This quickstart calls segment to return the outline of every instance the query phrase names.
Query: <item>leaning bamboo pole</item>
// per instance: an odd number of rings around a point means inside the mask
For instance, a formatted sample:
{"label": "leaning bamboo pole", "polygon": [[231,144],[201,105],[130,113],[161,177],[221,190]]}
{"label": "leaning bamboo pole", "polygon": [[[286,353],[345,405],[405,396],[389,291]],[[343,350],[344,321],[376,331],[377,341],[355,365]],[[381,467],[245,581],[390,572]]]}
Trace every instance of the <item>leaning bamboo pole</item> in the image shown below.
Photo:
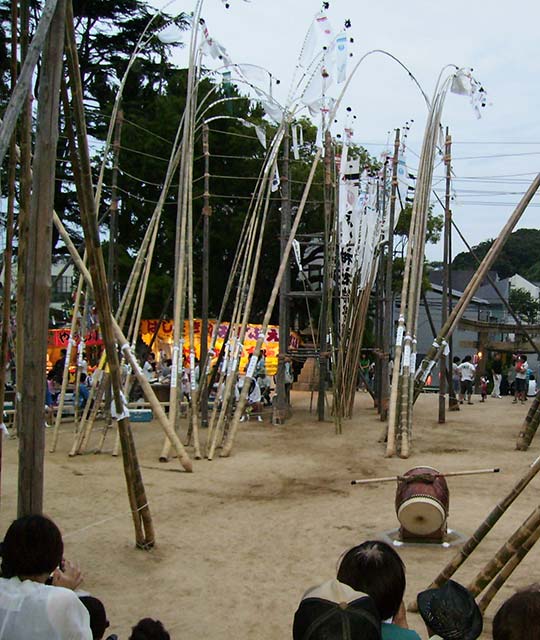
{"label": "leaning bamboo pole", "polygon": [[[492,510],[475,531],[458,551],[452,559],[430,584],[428,588],[438,588],[448,581],[474,551],[502,516],[537,474],[540,470],[540,457],[538,457],[530,466],[526,473],[521,477],[511,490]],[[417,611],[415,603],[409,606],[410,611]]]}
{"label": "leaning bamboo pole", "polygon": [[[181,464],[186,471],[192,471],[192,463],[177,435],[171,427],[167,417],[155,395],[154,391],[151,385],[143,374],[141,369],[120,326],[116,320],[112,318],[113,327],[117,343],[121,346],[122,353],[133,370],[146,398],[149,402],[156,418],[167,436],[171,441]],[[76,266],[83,275],[88,285],[92,288],[92,277],[88,269],[84,264],[63,224],[56,214],[53,214],[54,222]]]}
{"label": "leaning bamboo pole", "polygon": [[478,288],[500,254],[507,240],[540,186],[540,173],[534,179],[512,214],[491,246],[488,252],[468,284],[462,296],[457,302],[434,342],[419,367],[416,378],[414,399],[416,400],[423,388],[429,374],[439,358],[443,343],[453,332]]}
{"label": "leaning bamboo pole", "polygon": [[66,49],[74,115],[75,133],[78,149],[79,163],[74,163],[73,170],[81,208],[81,218],[92,277],[92,284],[100,321],[100,326],[108,359],[118,426],[121,433],[124,468],[128,497],[130,504],[135,532],[136,545],[141,548],[150,548],[156,543],[152,520],[129,422],[129,412],[125,412],[124,401],[121,395],[121,384],[118,357],[114,336],[113,320],[108,294],[104,262],[100,244],[97,216],[93,192],[91,167],[85,119],[82,86],[74,26],[73,5],[68,0],[66,14]]}
{"label": "leaning bamboo pole", "polygon": [[469,584],[467,588],[474,597],[481,593],[496,575],[517,552],[522,545],[527,541],[540,526],[540,506],[537,506],[529,516],[500,548],[492,558]]}
{"label": "leaning bamboo pole", "polygon": [[540,537],[540,526],[536,528],[508,561],[500,570],[486,590],[478,604],[482,614],[484,612],[500,589],[519,565],[538,540]]}
{"label": "leaning bamboo pole", "polygon": [[221,457],[228,457],[231,452],[246,402],[253,371],[263,343],[277,297],[285,269],[288,268],[288,262],[293,240],[295,236],[304,210],[315,173],[321,154],[320,147],[315,154],[302,197],[291,228],[291,232],[286,244],[278,271],[263,320],[261,332],[256,344],[237,405],[233,417],[231,427],[221,453]]}

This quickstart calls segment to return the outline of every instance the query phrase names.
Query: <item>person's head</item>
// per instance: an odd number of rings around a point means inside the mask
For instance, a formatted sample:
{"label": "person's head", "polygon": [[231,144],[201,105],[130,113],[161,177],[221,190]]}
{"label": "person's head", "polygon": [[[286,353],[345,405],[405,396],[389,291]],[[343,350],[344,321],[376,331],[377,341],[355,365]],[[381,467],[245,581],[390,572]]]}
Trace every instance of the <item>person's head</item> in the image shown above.
{"label": "person's head", "polygon": [[338,570],[337,579],[355,590],[366,593],[373,599],[381,617],[384,620],[391,618],[397,613],[402,602],[406,584],[405,575],[405,568],[402,560],[391,546],[381,541],[367,541],[346,552],[341,560]]}
{"label": "person's head", "polygon": [[492,633],[494,640],[536,640],[540,623],[540,584],[534,584],[516,593],[503,603],[497,612],[493,620]]}
{"label": "person's head", "polygon": [[453,359],[453,363],[458,364],[459,364],[460,360],[461,359],[457,356],[454,356]]}
{"label": "person's head", "polygon": [[154,620],[150,618],[143,618],[133,628],[129,640],[170,640],[170,635],[165,629],[162,623],[158,620]]}
{"label": "person's head", "polygon": [[86,382],[87,378],[87,374],[83,372],[83,373],[80,374],[80,383],[84,384]]}
{"label": "person's head", "polygon": [[61,563],[63,555],[63,543],[61,534],[55,523],[47,517],[40,515],[30,515],[19,518],[12,523],[7,531],[1,547],[1,572],[3,578],[21,577],[34,577],[51,574]]}
{"label": "person's head", "polygon": [[61,352],[61,357],[65,357],[67,354],[67,350],[64,348],[62,348],[60,354]]}
{"label": "person's head", "polygon": [[470,592],[460,584],[452,580],[448,580],[442,587],[429,589],[418,594],[417,598],[418,608],[430,635],[436,634],[444,640],[475,640],[480,636],[483,627],[482,616],[479,608]]}
{"label": "person's head", "polygon": [[309,590],[304,595],[294,617],[293,628],[293,640],[346,640],[352,638],[362,638],[362,640],[381,640],[381,620],[375,604],[371,598],[364,593],[358,592],[346,585],[336,580],[331,580],[321,585]]}
{"label": "person's head", "polygon": [[494,360],[501,360],[501,354],[497,352],[496,352],[494,356]]}
{"label": "person's head", "polygon": [[92,632],[93,640],[100,640],[102,639],[109,624],[103,603],[97,598],[90,596],[81,596],[79,599],[88,611],[90,618],[90,627]]}
{"label": "person's head", "polygon": [[463,359],[464,364],[466,362],[471,362],[472,358],[471,355],[466,355]]}

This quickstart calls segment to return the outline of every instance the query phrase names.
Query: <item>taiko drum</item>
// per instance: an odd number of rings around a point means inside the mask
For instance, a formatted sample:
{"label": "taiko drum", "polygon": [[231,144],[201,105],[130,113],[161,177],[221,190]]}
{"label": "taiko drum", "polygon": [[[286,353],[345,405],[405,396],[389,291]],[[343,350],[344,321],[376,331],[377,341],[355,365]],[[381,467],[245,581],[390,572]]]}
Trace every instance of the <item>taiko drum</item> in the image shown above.
{"label": "taiko drum", "polygon": [[445,479],[436,469],[429,467],[416,467],[407,471],[398,481],[395,504],[397,516],[401,526],[400,531],[402,540],[418,539],[439,541],[443,539],[446,532],[446,527],[449,505],[449,490]]}

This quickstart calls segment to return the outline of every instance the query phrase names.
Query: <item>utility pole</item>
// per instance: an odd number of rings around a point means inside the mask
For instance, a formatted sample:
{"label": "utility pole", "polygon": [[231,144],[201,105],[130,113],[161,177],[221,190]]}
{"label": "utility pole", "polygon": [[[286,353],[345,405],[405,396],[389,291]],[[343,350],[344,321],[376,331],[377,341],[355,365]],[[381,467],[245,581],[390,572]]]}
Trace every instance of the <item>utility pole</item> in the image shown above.
{"label": "utility pole", "polygon": [[[285,363],[289,346],[290,320],[290,299],[289,295],[290,289],[290,268],[286,268],[284,273],[279,292],[279,353],[276,383],[276,407],[273,418],[274,424],[282,424],[290,415],[289,400],[286,395],[285,372],[286,368]],[[291,210],[289,173],[290,175],[290,130],[288,125],[283,138],[282,155],[281,184],[280,250],[280,258],[282,260],[291,231]]]}
{"label": "utility pole", "polygon": [[332,162],[331,151],[331,135],[329,131],[326,131],[324,144],[325,148],[324,164],[324,256],[321,310],[319,328],[319,383],[317,409],[318,409],[318,420],[322,422],[325,418],[325,402],[326,382],[328,367],[327,353],[328,347],[327,341],[328,323],[328,305],[329,269],[328,261],[329,255],[329,231],[332,209],[332,185],[331,166]]}
{"label": "utility pole", "polygon": [[394,152],[392,162],[392,176],[388,228],[388,236],[386,260],[384,307],[383,352],[382,356],[381,379],[382,395],[381,399],[380,416],[381,421],[386,422],[388,415],[388,406],[390,393],[389,376],[389,364],[391,341],[394,331],[393,310],[394,312],[392,281],[393,270],[394,228],[398,181],[397,176],[400,140],[400,129],[396,129],[394,144]]}
{"label": "utility pole", "polygon": [[202,213],[203,217],[203,247],[202,270],[202,292],[201,313],[202,317],[201,330],[200,355],[200,392],[201,422],[203,427],[208,427],[208,388],[206,370],[207,372],[208,350],[208,313],[209,291],[209,232],[210,218],[212,214],[210,203],[209,180],[210,182],[209,164],[210,160],[209,143],[209,126],[204,122],[203,127],[204,182],[203,205]]}
{"label": "utility pole", "polygon": [[[444,326],[448,317],[448,305],[449,287],[449,247],[448,240],[451,233],[451,220],[450,199],[451,177],[451,137],[447,126],[446,130],[445,151],[444,161],[446,168],[445,211],[443,247],[443,279],[441,309],[441,326]],[[442,425],[446,420],[445,407],[447,386],[452,386],[447,384],[447,359],[444,353],[440,356],[439,369],[439,409],[438,422]]]}
{"label": "utility pole", "polygon": [[22,361],[24,374],[21,386],[17,388],[17,395],[22,399],[19,404],[17,415],[19,430],[18,517],[42,512],[43,504],[44,458],[44,411],[46,355],[51,279],[51,246],[55,175],[60,90],[64,45],[65,14],[66,6],[65,0],[59,0],[47,36],[43,53],[38,99],[37,133],[33,166],[32,189],[27,239],[27,249],[24,265],[19,265],[26,275],[23,289],[25,308],[32,311],[24,316],[23,324],[19,329],[25,344]]}
{"label": "utility pole", "polygon": [[118,232],[118,191],[117,187],[118,183],[120,144],[123,121],[123,110],[119,108],[115,129],[115,136],[113,144],[113,162],[111,186],[111,198],[109,232],[108,271],[107,277],[108,281],[109,296],[113,311],[117,309],[119,303],[118,276],[118,252],[117,248]]}

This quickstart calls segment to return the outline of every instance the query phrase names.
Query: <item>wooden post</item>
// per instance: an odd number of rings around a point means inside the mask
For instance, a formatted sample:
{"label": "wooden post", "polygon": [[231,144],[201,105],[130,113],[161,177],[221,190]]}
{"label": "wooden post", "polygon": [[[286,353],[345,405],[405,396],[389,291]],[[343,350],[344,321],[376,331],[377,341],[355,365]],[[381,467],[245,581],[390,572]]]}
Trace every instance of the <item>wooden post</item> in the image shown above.
{"label": "wooden post", "polygon": [[81,211],[81,220],[84,232],[94,293],[110,372],[114,402],[121,441],[125,476],[135,533],[137,547],[146,549],[154,546],[155,540],[152,520],[139,466],[128,415],[121,393],[121,377],[114,333],[114,327],[107,287],[104,262],[101,248],[94,200],[92,190],[92,178],[84,112],[82,88],[74,30],[72,3],[68,1],[66,20],[67,45],[66,46],[80,164],[73,167]]}
{"label": "wooden post", "polygon": [[19,424],[19,457],[18,516],[41,513],[43,505],[43,482],[45,434],[44,429],[45,416],[44,412],[46,357],[49,311],[53,205],[60,89],[64,41],[65,0],[58,0],[44,48],[38,98],[38,115],[36,141],[33,167],[32,190],[26,258],[23,268],[25,272],[24,300],[25,308],[32,308],[32,313],[25,314],[21,332],[26,346],[23,355],[23,368],[22,385],[17,391],[22,399],[17,416]]}
{"label": "wooden post", "polygon": [[210,169],[209,132],[208,124],[203,123],[203,150],[205,165],[204,174],[203,213],[203,248],[202,271],[202,289],[201,312],[202,320],[201,327],[200,372],[199,381],[201,412],[201,423],[203,427],[208,427],[208,382],[207,375],[208,365],[210,361],[208,357],[208,321],[209,285],[209,252],[210,220],[212,213],[212,209],[210,205]]}
{"label": "wooden post", "polygon": [[[449,264],[448,237],[451,232],[450,215],[450,204],[451,196],[450,192],[451,184],[451,137],[446,127],[446,131],[445,152],[444,161],[446,169],[445,210],[443,246],[443,280],[441,306],[441,326],[444,326],[448,316],[449,274],[450,265]],[[440,358],[439,367],[440,374],[439,379],[439,408],[438,421],[441,425],[446,422],[446,401],[447,379],[446,373],[447,369],[447,362],[446,355],[443,353]],[[450,369],[452,364],[450,360]]]}
{"label": "wooden post", "polygon": [[324,257],[322,290],[321,307],[319,327],[319,382],[317,408],[318,410],[318,420],[322,422],[325,418],[325,408],[326,382],[328,367],[327,353],[328,347],[327,341],[328,321],[328,306],[329,270],[328,260],[329,230],[331,215],[332,204],[331,147],[331,135],[329,131],[326,131],[324,145],[325,145],[324,166]]}
{"label": "wooden post", "polygon": [[[289,346],[289,323],[290,315],[289,311],[290,269],[286,267],[279,291],[279,354],[276,381],[276,404],[273,419],[273,424],[283,424],[290,414],[290,408],[286,392],[285,380],[286,358]],[[291,228],[291,211],[289,175],[290,171],[290,142],[289,125],[286,125],[282,149],[281,191],[280,258],[283,256]]]}
{"label": "wooden post", "polygon": [[123,110],[119,109],[116,122],[115,135],[113,146],[113,162],[111,184],[111,198],[109,228],[108,269],[108,278],[109,296],[113,311],[117,309],[119,304],[118,261],[118,251],[117,247],[118,233],[118,191],[117,187],[118,183],[119,163],[121,134],[123,122]]}

